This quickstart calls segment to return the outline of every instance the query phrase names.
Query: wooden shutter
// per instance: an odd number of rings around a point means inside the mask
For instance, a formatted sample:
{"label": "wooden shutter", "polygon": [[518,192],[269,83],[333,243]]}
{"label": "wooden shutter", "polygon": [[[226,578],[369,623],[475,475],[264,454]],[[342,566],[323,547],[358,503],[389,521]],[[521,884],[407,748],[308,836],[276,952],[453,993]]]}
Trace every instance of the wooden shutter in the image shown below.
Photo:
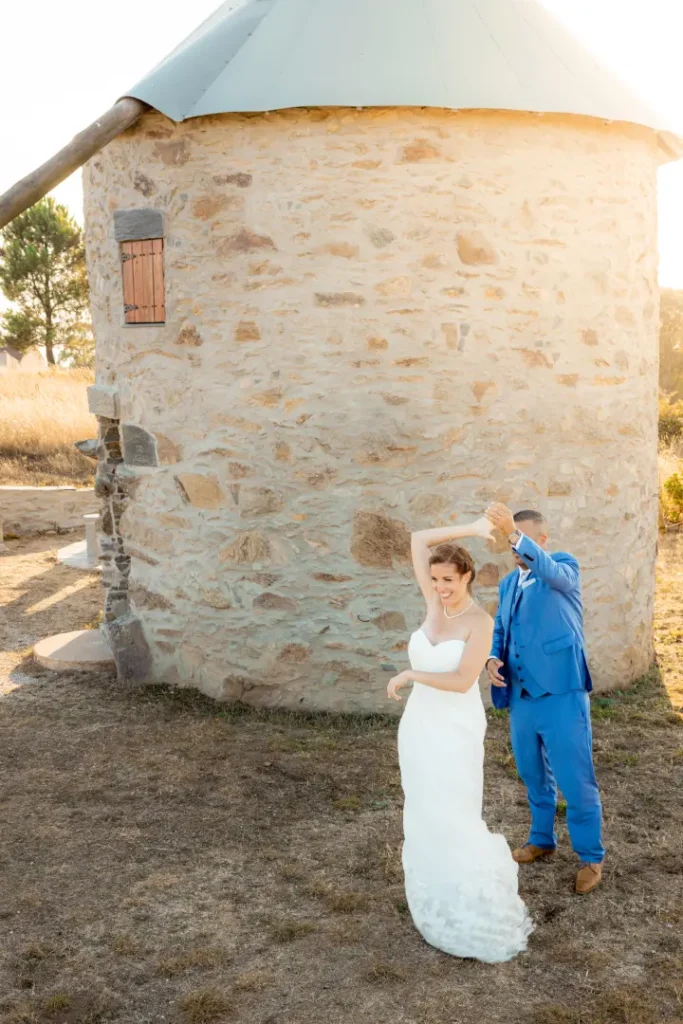
{"label": "wooden shutter", "polygon": [[121,242],[121,254],[123,277],[123,291],[125,322],[131,324],[165,323],[165,298],[163,256],[163,238],[146,240]]}

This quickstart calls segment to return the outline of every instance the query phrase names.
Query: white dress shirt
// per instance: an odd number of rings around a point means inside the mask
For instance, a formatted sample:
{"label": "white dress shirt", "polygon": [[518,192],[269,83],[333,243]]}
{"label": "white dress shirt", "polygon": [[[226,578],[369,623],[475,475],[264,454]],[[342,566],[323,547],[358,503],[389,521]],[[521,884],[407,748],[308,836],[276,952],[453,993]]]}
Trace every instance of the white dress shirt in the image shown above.
{"label": "white dress shirt", "polygon": [[519,578],[518,581],[518,586],[522,586],[529,577],[531,573],[531,569],[523,569],[520,567],[518,567]]}

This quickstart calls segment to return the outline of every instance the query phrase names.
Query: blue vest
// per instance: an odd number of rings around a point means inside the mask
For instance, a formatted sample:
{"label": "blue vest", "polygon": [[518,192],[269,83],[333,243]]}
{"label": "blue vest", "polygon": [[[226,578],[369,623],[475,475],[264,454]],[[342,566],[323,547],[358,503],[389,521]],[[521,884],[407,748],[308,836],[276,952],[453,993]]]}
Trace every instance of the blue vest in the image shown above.
{"label": "blue vest", "polygon": [[[536,698],[546,695],[548,691],[538,684],[532,677],[524,665],[523,648],[518,647],[516,640],[516,625],[519,619],[519,610],[525,599],[525,588],[523,588],[516,603],[510,626],[506,664],[508,682],[518,695],[524,689],[531,697]],[[521,580],[518,579],[517,588],[521,587]]]}

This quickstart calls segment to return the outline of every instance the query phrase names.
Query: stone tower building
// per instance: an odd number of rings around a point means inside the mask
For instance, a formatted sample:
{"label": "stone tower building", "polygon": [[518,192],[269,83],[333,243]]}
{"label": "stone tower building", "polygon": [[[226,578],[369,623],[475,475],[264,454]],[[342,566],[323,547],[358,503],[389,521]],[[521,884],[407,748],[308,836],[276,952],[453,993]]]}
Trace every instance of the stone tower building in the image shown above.
{"label": "stone tower building", "polygon": [[[492,498],[546,512],[557,544],[582,560],[590,660],[599,687],[621,685],[645,672],[650,662],[656,537],[657,336],[658,332],[656,170],[678,151],[653,114],[618,86],[534,3],[505,0],[376,0],[250,0],[232,12],[227,4],[129,94],[151,105],[139,122],[90,161],[85,174],[88,261],[97,352],[97,383],[90,393],[103,440],[97,487],[105,502],[106,624],[122,676],[194,687],[214,697],[276,706],[370,710],[384,707],[387,675],[405,662],[406,633],[420,622],[421,602],[409,568],[409,530],[479,515]],[[510,555],[475,541],[480,599],[491,604]]]}

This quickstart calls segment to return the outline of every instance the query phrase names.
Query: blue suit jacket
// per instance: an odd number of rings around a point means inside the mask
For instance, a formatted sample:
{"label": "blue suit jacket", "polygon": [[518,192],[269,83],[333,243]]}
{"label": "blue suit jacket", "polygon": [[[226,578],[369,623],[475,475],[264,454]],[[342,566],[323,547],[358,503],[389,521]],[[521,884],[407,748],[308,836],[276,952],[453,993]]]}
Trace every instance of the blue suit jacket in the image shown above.
{"label": "blue suit jacket", "polygon": [[[515,641],[524,669],[537,684],[549,693],[558,694],[577,689],[592,690],[592,682],[586,659],[579,566],[575,557],[565,553],[549,554],[524,534],[516,550],[532,572],[515,619]],[[522,595],[517,569],[501,581],[499,589],[499,605],[495,623],[491,655],[506,663],[512,620]],[[492,686],[492,701],[497,708],[507,707],[510,699],[510,684],[504,689]],[[500,674],[506,677],[505,664]]]}

